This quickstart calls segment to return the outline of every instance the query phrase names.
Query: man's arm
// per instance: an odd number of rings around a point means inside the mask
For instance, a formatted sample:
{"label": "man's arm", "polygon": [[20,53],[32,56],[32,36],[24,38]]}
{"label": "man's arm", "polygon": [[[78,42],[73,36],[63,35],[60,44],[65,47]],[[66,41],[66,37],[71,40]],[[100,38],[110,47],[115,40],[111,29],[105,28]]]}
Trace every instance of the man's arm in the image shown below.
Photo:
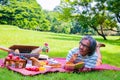
{"label": "man's arm", "polygon": [[66,58],[66,62],[70,62],[74,63],[77,58],[79,53],[77,49],[73,49],[71,50],[70,50]]}

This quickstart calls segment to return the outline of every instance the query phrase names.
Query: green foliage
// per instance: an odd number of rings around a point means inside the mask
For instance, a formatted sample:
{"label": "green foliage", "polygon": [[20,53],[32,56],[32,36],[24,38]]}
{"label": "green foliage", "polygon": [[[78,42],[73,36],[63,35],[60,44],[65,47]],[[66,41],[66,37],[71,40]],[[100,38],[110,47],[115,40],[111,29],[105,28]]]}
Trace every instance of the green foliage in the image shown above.
{"label": "green foliage", "polygon": [[[48,26],[49,26],[50,23],[48,23],[50,22],[46,20],[43,14],[45,13],[41,10],[40,4],[39,6],[38,3],[36,1],[30,0],[27,1],[21,0],[20,1],[16,0],[12,1],[14,0],[11,0],[10,3],[4,6],[2,5],[0,5],[1,9],[0,10],[0,23],[3,24],[15,25],[21,28],[28,29],[34,29],[42,27],[40,30],[49,30]],[[43,24],[42,25],[42,26],[39,25]]]}
{"label": "green foliage", "polygon": [[[117,32],[120,32],[118,25],[117,27],[117,23],[116,18],[119,22],[119,3],[120,1],[118,0],[61,0],[61,4],[54,9],[54,11],[43,11],[40,5],[39,6],[36,0],[1,0],[0,3],[0,24],[4,24],[15,25],[19,27],[20,28],[33,30],[44,31],[49,31],[53,32],[60,33],[85,34],[92,34],[97,35],[97,34],[101,36],[105,39],[107,39],[106,36],[105,31],[109,29],[110,30],[116,29]],[[91,3],[94,2],[95,2],[95,4]]]}
{"label": "green foliage", "polygon": [[[61,10],[60,14],[61,12],[65,13],[62,15],[64,20],[65,18],[66,20],[70,18],[74,20],[70,20],[72,21],[75,20],[81,24],[77,25],[83,28],[91,28],[97,32],[98,34],[98,35],[102,36],[105,40],[107,39],[104,32],[107,29],[111,29],[116,28],[117,30],[117,21],[115,19],[116,15],[115,17],[112,13],[113,16],[109,16],[112,14],[110,12],[109,14],[107,7],[112,8],[114,8],[118,7],[119,2],[119,0],[117,4],[116,2],[118,1],[109,0],[79,0],[81,1],[77,0],[62,0],[61,5],[62,10]],[[109,3],[112,3],[116,5],[117,6],[113,6],[112,4],[112,7],[110,6],[111,4]],[[77,27],[73,26],[72,30],[73,29],[77,31],[75,28]],[[120,20],[119,17],[119,15],[117,15],[117,19]],[[106,3],[106,1],[110,4],[108,6]],[[112,24],[106,25],[109,22]],[[64,16],[66,16],[68,14],[68,16],[64,18]],[[65,11],[66,9],[70,11]],[[72,17],[70,16],[69,15],[72,15]],[[109,9],[111,10],[113,9]],[[118,9],[117,11],[119,11]],[[96,3],[93,3],[94,2]]]}
{"label": "green foliage", "polygon": [[119,4],[120,6],[120,0],[107,0],[107,6],[108,4],[107,9],[114,14],[116,15],[113,17],[117,18],[117,20],[120,24],[120,9]]}

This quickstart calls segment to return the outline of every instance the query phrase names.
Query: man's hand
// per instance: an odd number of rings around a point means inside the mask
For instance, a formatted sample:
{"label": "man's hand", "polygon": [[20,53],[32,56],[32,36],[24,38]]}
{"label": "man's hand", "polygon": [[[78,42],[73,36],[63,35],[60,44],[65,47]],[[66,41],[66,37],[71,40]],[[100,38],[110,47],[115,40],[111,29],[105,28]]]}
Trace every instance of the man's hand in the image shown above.
{"label": "man's hand", "polygon": [[74,62],[77,58],[78,57],[78,53],[75,54],[74,53],[70,60],[69,62],[75,63]]}

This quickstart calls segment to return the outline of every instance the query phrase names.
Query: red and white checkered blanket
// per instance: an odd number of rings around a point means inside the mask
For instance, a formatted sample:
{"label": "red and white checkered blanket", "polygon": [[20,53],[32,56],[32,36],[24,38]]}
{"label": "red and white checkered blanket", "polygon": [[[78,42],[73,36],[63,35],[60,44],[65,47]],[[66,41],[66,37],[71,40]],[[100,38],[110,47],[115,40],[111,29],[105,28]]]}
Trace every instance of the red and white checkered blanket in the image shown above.
{"label": "red and white checkered blanket", "polygon": [[[38,72],[33,71],[29,71],[23,68],[22,69],[16,68],[8,67],[9,70],[13,70],[14,71],[22,74],[23,75],[27,76],[31,76],[39,74],[44,74],[50,72],[71,72],[67,70],[66,70],[63,68],[50,68],[45,71],[36,71]],[[101,65],[96,67],[92,69],[92,71],[105,70],[116,70],[120,71],[120,67],[113,66],[108,64],[103,64]],[[53,58],[56,60],[60,63],[62,64],[63,67],[65,63],[65,58]],[[3,65],[3,59],[0,59],[0,67],[4,66]]]}

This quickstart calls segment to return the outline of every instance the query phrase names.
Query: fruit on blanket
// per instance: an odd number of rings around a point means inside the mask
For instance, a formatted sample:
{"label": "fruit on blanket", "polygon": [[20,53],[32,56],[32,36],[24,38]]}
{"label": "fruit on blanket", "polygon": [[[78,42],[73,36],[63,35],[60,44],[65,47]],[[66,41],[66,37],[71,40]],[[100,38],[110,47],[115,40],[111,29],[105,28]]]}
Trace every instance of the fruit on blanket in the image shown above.
{"label": "fruit on blanket", "polygon": [[31,71],[39,71],[39,67],[35,66],[28,66],[30,67],[26,67],[25,69]]}
{"label": "fruit on blanket", "polygon": [[48,61],[46,61],[42,60],[44,61],[39,61],[40,65],[43,66],[48,64]]}
{"label": "fruit on blanket", "polygon": [[39,71],[39,68],[36,68],[35,71]]}
{"label": "fruit on blanket", "polygon": [[47,60],[43,62],[47,63],[45,64],[48,65],[48,61]]}
{"label": "fruit on blanket", "polygon": [[27,67],[24,69],[31,71],[31,67]]}
{"label": "fruit on blanket", "polygon": [[39,68],[37,67],[33,67],[32,66],[31,71],[39,71]]}
{"label": "fruit on blanket", "polygon": [[47,69],[44,67],[39,67],[39,71],[45,71]]}

